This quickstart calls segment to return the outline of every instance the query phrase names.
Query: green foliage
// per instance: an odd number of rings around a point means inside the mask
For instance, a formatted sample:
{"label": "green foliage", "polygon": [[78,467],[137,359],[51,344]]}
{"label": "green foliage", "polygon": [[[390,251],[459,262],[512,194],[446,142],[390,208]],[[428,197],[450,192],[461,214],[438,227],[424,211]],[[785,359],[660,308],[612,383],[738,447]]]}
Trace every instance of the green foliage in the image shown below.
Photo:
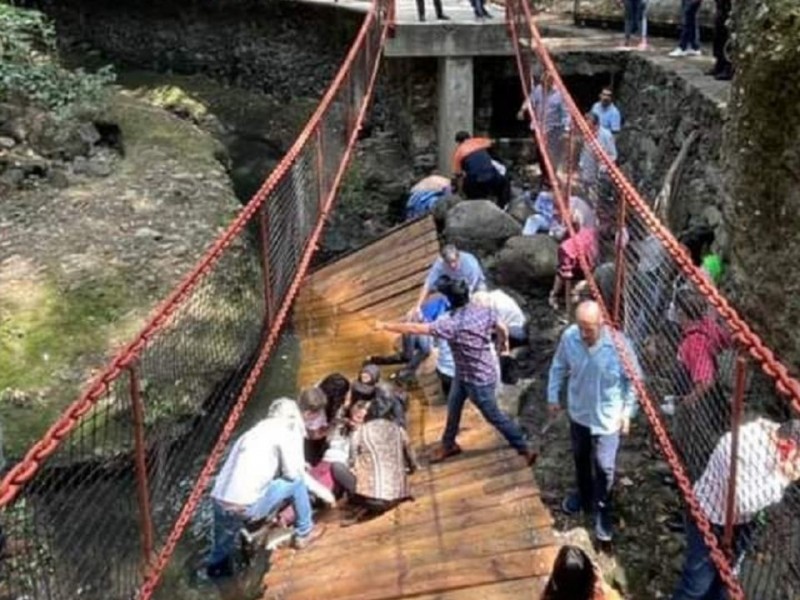
{"label": "green foliage", "polygon": [[100,106],[105,98],[106,86],[115,80],[115,74],[111,66],[106,66],[94,73],[88,73],[80,69],[73,71],[65,69],[58,64],[55,31],[53,24],[41,12],[17,8],[0,2],[0,101],[17,101],[32,104],[51,111],[58,117],[65,118],[85,112],[91,112]]}

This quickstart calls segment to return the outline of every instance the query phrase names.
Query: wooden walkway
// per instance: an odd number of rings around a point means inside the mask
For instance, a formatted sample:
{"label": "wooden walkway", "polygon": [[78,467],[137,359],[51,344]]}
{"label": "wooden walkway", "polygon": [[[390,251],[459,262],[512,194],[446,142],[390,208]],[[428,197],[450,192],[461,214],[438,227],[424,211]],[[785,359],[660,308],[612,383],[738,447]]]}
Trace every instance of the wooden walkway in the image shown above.
{"label": "wooden walkway", "polygon": [[[346,528],[339,527],[340,514],[334,509],[320,516],[319,522],[327,527],[323,537],[304,551],[281,549],[273,557],[273,566],[265,578],[265,599],[327,600],[336,599],[380,600],[406,598],[450,600],[538,598],[556,553],[551,516],[541,501],[530,470],[471,406],[465,411],[459,442],[466,452],[440,465],[428,465],[423,451],[438,442],[446,414],[445,407],[435,405],[436,389],[432,383],[412,392],[408,431],[419,453],[421,468],[411,479],[415,499],[374,520]],[[436,256],[438,245],[432,219],[415,222],[313,274],[305,284],[295,307],[295,327],[301,341],[300,385],[308,385],[337,370],[354,377],[365,355],[391,352],[392,334],[373,332],[373,320],[397,318],[414,302],[425,273]]]}

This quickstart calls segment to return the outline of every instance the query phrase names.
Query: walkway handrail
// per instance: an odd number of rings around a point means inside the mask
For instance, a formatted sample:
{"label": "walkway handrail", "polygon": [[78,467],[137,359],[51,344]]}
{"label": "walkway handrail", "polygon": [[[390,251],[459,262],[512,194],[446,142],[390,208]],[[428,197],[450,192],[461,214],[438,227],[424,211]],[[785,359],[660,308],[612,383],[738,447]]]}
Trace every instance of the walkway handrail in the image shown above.
{"label": "walkway handrail", "polygon": [[[103,591],[103,598],[128,597],[146,574],[138,598],[150,598],[178,541],[193,514],[276,343],[294,297],[314,253],[350,159],[372,95],[386,37],[393,24],[394,0],[376,0],[367,14],[337,74],[296,141],[258,191],[185,278],[158,307],[140,332],[109,364],[0,483],[0,515],[5,535],[35,539],[37,548],[27,548],[2,564],[0,578],[10,590],[35,597],[44,589],[48,598],[85,596],[99,569],[115,583]],[[128,547],[120,556],[87,556],[85,562],[66,561],[62,567],[62,546],[76,540],[80,532],[47,531],[46,520],[79,521],[89,529],[102,530],[109,520],[109,503],[120,502],[100,480],[117,477],[117,487],[132,490],[142,538],[137,560],[130,560]],[[199,469],[196,459],[206,457],[189,494],[174,489]],[[94,507],[94,520],[75,511],[93,512],[76,500],[65,504],[71,493]],[[160,411],[185,410],[171,421]],[[104,530],[103,536],[123,535],[121,531]],[[114,462],[126,465],[115,471]]]}
{"label": "walkway handrail", "polygon": [[[550,74],[553,87],[561,96],[571,119],[569,160],[562,176],[550,153],[562,141],[550,139],[528,99],[536,142],[542,156],[545,174],[554,182],[553,193],[562,215],[569,215],[572,191],[577,188],[596,206],[601,247],[605,234],[614,273],[612,290],[599,285],[587,256],[581,253],[579,260],[592,293],[602,306],[606,322],[614,327],[613,340],[657,441],[671,469],[690,514],[700,532],[730,597],[745,598],[743,585],[734,569],[738,517],[736,510],[738,459],[739,440],[748,387],[746,355],[753,357],[773,384],[780,398],[747,398],[749,415],[784,413],[796,417],[800,411],[800,385],[722,296],[610,158],[569,93],[546,46],[525,0],[507,0],[507,19],[513,42],[524,96],[531,94],[532,75]],[[687,384],[671,367],[685,359],[672,358],[696,341],[700,325],[719,337],[713,367],[706,366],[716,377],[702,394],[681,388]],[[730,437],[729,471],[715,487],[703,489],[704,496],[723,499],[727,510],[713,523],[701,507],[693,486],[704,470],[710,456],[724,437]],[[774,560],[748,582],[748,593],[760,598],[766,597],[759,580],[774,579],[787,559],[776,545]],[[686,405],[679,405],[671,428],[663,417],[653,394],[678,395],[687,398]],[[690,332],[665,324],[667,304],[676,305],[698,322]],[[728,373],[717,362],[727,337],[738,354]],[[572,146],[582,140],[581,161],[573,165]],[[789,518],[797,508],[784,501],[783,508]],[[765,526],[779,531],[781,516]],[[772,536],[765,534],[757,538],[768,547]],[[581,181],[576,186],[572,172],[577,165]],[[746,542],[752,544],[758,534],[747,531]],[[647,381],[634,365],[644,364]],[[578,232],[570,221],[566,223],[571,236]],[[767,481],[747,481],[755,489]],[[670,303],[669,288],[676,290]],[[653,344],[660,343],[653,357]],[[756,452],[751,446],[741,452]],[[738,490],[739,495],[753,492]]]}

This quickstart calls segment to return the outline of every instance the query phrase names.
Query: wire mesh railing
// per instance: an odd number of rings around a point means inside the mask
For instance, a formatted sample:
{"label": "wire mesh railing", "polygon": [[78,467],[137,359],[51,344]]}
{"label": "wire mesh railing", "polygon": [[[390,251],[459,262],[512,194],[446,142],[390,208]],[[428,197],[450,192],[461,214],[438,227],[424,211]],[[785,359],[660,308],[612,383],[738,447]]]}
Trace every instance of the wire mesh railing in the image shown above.
{"label": "wire mesh railing", "polygon": [[[543,177],[552,183],[553,193],[570,237],[587,241],[578,245],[579,267],[563,275],[567,280],[566,303],[570,304],[570,283],[583,276],[603,309],[656,441],[671,468],[688,513],[687,533],[706,546],[729,597],[786,600],[800,595],[800,573],[797,558],[800,553],[800,494],[793,484],[800,476],[800,387],[714,287],[721,261],[707,247],[708,236],[696,229],[678,241],[655,217],[658,204],[644,201],[614,164],[613,136],[599,129],[592,116],[582,114],[566,89],[538,31],[526,0],[507,0],[506,10],[522,87],[538,148]],[[580,211],[581,204],[588,205],[593,215],[589,223]],[[632,366],[641,365],[641,376]]]}
{"label": "wire mesh railing", "polygon": [[199,501],[263,369],[315,249],[366,114],[394,9],[391,0],[376,1],[363,23],[338,74],[296,142],[249,203],[188,276],[161,305],[147,325],[0,483],[0,525],[6,549],[0,561],[0,599],[150,599],[174,548]]}

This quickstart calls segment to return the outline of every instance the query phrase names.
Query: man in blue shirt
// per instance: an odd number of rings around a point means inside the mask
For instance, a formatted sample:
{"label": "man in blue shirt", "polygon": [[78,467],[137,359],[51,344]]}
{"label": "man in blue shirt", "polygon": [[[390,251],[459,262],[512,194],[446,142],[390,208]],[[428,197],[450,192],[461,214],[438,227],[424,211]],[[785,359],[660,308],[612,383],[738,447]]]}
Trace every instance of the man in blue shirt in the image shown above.
{"label": "man in blue shirt", "polygon": [[430,294],[436,287],[438,282],[443,275],[452,280],[461,280],[466,282],[469,293],[486,289],[486,282],[484,273],[478,260],[475,256],[467,252],[461,251],[453,244],[447,244],[440,250],[440,256],[433,264],[423,284],[417,303],[411,313],[419,318],[423,304]]}
{"label": "man in blue shirt", "polygon": [[[580,181],[591,198],[597,196],[597,184],[601,177],[606,177],[608,170],[606,165],[597,155],[594,148],[590,144],[588,140],[584,140],[579,160]],[[611,132],[600,124],[599,117],[593,113],[586,113],[585,118],[601,148],[612,161],[616,162],[618,156],[615,141]]]}
{"label": "man in blue shirt", "polygon": [[600,126],[608,130],[615,135],[621,131],[621,113],[613,102],[613,94],[611,89],[607,87],[602,89],[599,99],[592,107],[591,112],[597,116],[599,120]]}
{"label": "man in blue shirt", "polygon": [[576,313],[577,324],[570,325],[563,333],[550,369],[547,396],[550,412],[555,417],[561,410],[559,399],[563,385],[567,381],[567,404],[578,490],[564,499],[562,509],[568,514],[576,514],[582,510],[588,513],[594,512],[596,537],[601,543],[612,540],[611,501],[616,459],[621,434],[628,434],[631,418],[636,412],[636,399],[632,384],[625,371],[615,346],[614,337],[618,337],[624,345],[627,357],[636,371],[640,372],[638,362],[630,344],[623,334],[603,325],[599,303],[590,300],[579,303]]}

